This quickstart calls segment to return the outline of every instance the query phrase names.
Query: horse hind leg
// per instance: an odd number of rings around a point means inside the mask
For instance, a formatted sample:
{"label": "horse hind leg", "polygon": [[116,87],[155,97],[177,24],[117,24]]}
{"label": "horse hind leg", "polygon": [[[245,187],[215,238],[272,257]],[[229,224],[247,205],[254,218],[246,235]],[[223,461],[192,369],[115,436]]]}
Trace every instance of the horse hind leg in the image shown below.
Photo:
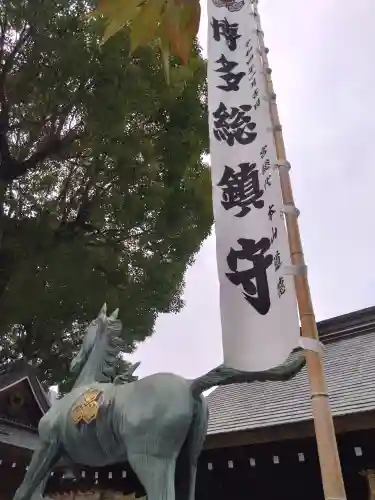
{"label": "horse hind leg", "polygon": [[21,485],[16,492],[13,500],[30,500],[35,498],[34,493],[40,492],[40,498],[42,498],[43,491],[47,481],[49,473],[60,457],[60,448],[58,442],[42,442],[40,449],[34,452],[31,462]]}
{"label": "horse hind leg", "polygon": [[195,492],[196,478],[198,459],[203,447],[206,436],[208,424],[208,411],[207,402],[201,397],[195,402],[194,414],[187,438],[181,451],[177,459],[176,470],[176,500],[195,500]]}
{"label": "horse hind leg", "polygon": [[129,453],[128,456],[129,463],[146,491],[147,496],[147,500],[175,500],[175,488],[174,484],[175,466],[175,458],[164,458],[152,456],[145,454],[135,454]]}

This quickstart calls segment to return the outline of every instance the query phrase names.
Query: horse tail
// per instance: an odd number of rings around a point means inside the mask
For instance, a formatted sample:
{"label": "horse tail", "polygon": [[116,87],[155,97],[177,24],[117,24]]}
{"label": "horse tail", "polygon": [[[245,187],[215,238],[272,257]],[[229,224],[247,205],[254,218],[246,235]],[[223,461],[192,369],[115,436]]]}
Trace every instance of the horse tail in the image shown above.
{"label": "horse tail", "polygon": [[264,371],[254,372],[238,370],[221,365],[202,376],[191,381],[191,388],[192,392],[195,397],[199,395],[206,390],[212,387],[222,385],[228,385],[238,383],[249,383],[257,381],[261,382],[270,381],[286,381],[291,379],[299,373],[304,366],[306,362],[303,352],[293,352],[291,356],[282,364],[274,368]]}

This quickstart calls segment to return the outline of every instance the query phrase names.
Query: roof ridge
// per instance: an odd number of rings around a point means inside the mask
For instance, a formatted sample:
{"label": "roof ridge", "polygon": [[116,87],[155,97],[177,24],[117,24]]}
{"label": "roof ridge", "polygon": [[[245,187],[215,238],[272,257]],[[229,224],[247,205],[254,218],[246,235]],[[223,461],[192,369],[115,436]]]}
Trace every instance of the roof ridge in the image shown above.
{"label": "roof ridge", "polygon": [[321,335],[324,335],[330,333],[337,332],[337,330],[351,326],[360,326],[368,322],[375,322],[375,306],[371,306],[366,308],[330,318],[317,322],[318,330]]}
{"label": "roof ridge", "polygon": [[22,422],[16,419],[14,419],[0,415],[0,422],[6,423],[15,426],[19,427],[36,432],[38,431],[37,427],[33,426],[33,425]]}
{"label": "roof ridge", "polygon": [[375,319],[364,324],[363,323],[350,326],[344,327],[338,330],[333,331],[324,333],[324,332],[319,335],[320,340],[325,344],[336,342],[343,340],[347,338],[366,334],[370,333],[374,333],[375,329]]}

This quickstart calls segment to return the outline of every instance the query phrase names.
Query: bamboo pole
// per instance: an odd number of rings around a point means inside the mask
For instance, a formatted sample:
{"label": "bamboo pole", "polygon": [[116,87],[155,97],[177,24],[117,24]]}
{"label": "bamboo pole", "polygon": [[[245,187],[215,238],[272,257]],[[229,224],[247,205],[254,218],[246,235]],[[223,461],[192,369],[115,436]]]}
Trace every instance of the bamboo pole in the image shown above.
{"label": "bamboo pole", "polygon": [[[311,394],[312,408],[324,493],[326,500],[346,500],[346,496],[337,445],[333,421],[328,395],[323,363],[321,353],[310,350],[305,350]],[[257,25],[259,43],[267,86],[277,157],[278,162],[286,162],[286,154],[282,131],[280,123],[272,79],[266,49],[257,6],[259,0],[253,0],[253,10]],[[294,279],[301,325],[302,337],[318,341],[318,332],[310,292],[308,280],[306,275],[297,275]],[[304,269],[305,263],[298,223],[297,219],[298,213],[285,213],[292,264]],[[283,202],[284,205],[294,207],[294,200],[288,168],[280,168],[280,178]]]}

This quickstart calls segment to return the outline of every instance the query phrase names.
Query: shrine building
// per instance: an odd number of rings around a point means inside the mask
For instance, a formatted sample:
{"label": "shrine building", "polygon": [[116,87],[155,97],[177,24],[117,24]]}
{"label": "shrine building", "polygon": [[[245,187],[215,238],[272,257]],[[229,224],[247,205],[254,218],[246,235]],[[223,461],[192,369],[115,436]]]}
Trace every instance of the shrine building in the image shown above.
{"label": "shrine building", "polygon": [[[209,395],[210,421],[207,439],[199,463],[196,496],[197,500],[213,499],[218,500],[273,500],[277,498],[284,500],[324,500],[314,433],[307,374],[305,368],[293,380],[286,382],[273,382],[220,386]],[[318,326],[321,340],[324,345],[325,368],[348,500],[375,500],[375,306],[320,322]],[[0,370],[0,500],[11,500],[16,489],[21,482],[33,450],[38,446],[37,424],[41,416],[49,409],[49,398],[41,383],[36,368],[23,361],[19,361]],[[145,493],[127,463],[99,469],[77,466],[73,472],[63,463],[59,463],[52,473],[47,486],[46,497],[72,499],[117,499],[142,497]]]}

